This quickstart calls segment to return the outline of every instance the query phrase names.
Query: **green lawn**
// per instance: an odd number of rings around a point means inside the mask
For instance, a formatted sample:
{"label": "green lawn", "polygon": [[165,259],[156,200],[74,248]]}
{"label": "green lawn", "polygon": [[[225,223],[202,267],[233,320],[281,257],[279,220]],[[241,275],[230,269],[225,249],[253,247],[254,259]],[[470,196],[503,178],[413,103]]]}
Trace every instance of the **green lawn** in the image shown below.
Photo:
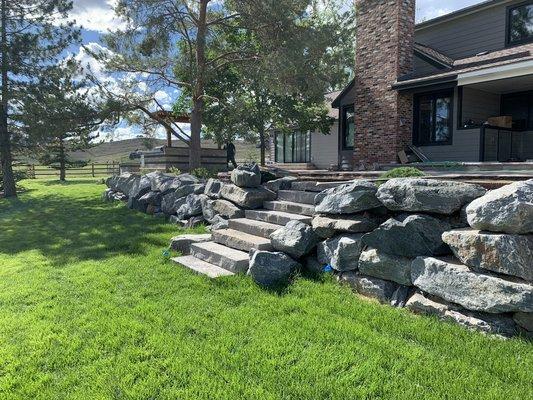
{"label": "green lawn", "polygon": [[22,183],[27,190],[17,201],[0,200],[0,399],[424,399],[469,399],[522,400],[533,399],[533,344],[516,339],[503,341],[467,331],[459,327],[361,299],[328,279],[321,282],[300,278],[283,295],[262,291],[246,277],[233,277],[214,281],[194,275],[163,258],[162,252],[177,229],[156,219],[127,210],[120,204],[103,204],[99,198],[104,186],[86,179],[64,184],[41,180]]}

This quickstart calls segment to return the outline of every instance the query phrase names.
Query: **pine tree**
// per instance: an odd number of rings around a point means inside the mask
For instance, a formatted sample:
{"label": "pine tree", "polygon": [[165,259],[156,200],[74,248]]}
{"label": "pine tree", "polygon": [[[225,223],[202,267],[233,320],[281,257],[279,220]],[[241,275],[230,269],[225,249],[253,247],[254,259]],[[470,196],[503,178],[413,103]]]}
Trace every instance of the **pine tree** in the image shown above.
{"label": "pine tree", "polygon": [[69,11],[72,7],[72,2],[68,0],[0,0],[0,85],[1,99],[0,122],[0,153],[1,165],[4,177],[4,197],[16,197],[16,191],[12,165],[13,161],[13,143],[17,141],[16,136],[19,132],[17,119],[20,114],[18,108],[28,89],[37,83],[38,78],[46,75],[48,70],[53,67],[62,51],[71,43],[79,39],[79,32],[71,22],[58,23],[62,20],[66,21]]}

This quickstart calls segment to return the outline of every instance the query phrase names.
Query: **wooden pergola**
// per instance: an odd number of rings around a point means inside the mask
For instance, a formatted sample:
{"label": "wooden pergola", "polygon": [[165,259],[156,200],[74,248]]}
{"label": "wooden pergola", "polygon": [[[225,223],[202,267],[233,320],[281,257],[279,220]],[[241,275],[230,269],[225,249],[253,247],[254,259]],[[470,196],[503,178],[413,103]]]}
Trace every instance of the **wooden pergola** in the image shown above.
{"label": "wooden pergola", "polygon": [[[176,123],[190,123],[191,119],[189,115],[175,115],[172,111],[160,110],[155,113],[156,118],[164,121],[169,124]],[[167,128],[167,147],[172,147],[172,132]]]}

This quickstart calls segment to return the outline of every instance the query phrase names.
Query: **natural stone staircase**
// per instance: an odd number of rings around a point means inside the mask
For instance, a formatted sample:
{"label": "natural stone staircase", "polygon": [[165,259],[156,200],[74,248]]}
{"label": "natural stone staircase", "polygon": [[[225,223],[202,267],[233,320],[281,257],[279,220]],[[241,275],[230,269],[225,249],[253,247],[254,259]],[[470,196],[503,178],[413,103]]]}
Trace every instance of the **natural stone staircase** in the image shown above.
{"label": "natural stone staircase", "polygon": [[314,211],[314,196],[324,188],[315,187],[309,181],[304,185],[296,185],[294,190],[280,190],[276,201],[268,201],[264,203],[264,209],[256,210],[247,210],[244,218],[230,219],[228,229],[213,231],[212,236],[212,241],[191,245],[191,252],[189,256],[178,257],[172,260],[194,271],[213,278],[247,272],[249,264],[249,253],[251,249],[271,251],[272,247],[269,237],[272,233],[292,220],[297,220],[310,225]]}

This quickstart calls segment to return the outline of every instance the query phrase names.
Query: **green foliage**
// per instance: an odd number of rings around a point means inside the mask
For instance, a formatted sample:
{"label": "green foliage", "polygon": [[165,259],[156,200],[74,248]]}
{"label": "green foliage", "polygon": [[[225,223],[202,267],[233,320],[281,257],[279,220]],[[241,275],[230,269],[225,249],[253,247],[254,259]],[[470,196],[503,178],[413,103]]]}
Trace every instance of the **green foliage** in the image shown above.
{"label": "green foliage", "polygon": [[385,181],[389,179],[396,178],[421,177],[426,175],[424,172],[416,168],[410,167],[399,167],[385,172],[380,175],[379,181]]}
{"label": "green foliage", "polygon": [[202,179],[206,180],[212,178],[216,178],[218,174],[218,172],[217,171],[208,169],[204,167],[199,167],[201,168],[197,168],[190,171],[190,174],[200,179]]}
{"label": "green foliage", "polygon": [[181,175],[182,173],[182,172],[179,168],[175,167],[170,167],[168,170],[169,173],[174,175],[177,176]]}
{"label": "green foliage", "polygon": [[265,292],[244,275],[211,280],[162,259],[161,251],[172,237],[183,233],[203,232],[203,228],[187,232],[158,219],[128,210],[123,204],[101,203],[100,196],[105,187],[87,179],[60,185],[52,181],[23,181],[27,190],[19,201],[0,200],[0,366],[0,399],[173,399],[194,400],[355,399],[420,400],[459,399],[464,400],[531,399],[531,366],[533,362],[533,345],[520,339],[502,340],[465,330],[461,327],[360,298],[331,279],[315,281],[300,277],[281,295]]}
{"label": "green foliage", "polygon": [[[16,169],[16,170],[13,171],[15,183],[17,183],[20,181],[28,178],[28,175],[26,171]],[[0,167],[0,192],[4,192],[4,176],[3,171]]]}

